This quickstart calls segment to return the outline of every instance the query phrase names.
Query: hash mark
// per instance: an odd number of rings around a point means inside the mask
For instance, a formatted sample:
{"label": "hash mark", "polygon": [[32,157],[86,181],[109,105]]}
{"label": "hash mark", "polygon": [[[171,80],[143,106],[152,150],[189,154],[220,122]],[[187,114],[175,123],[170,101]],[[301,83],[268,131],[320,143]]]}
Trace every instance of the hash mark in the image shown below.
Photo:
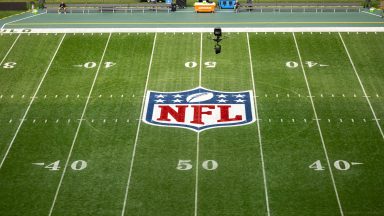
{"label": "hash mark", "polygon": [[354,124],[354,119],[352,119],[351,120]]}
{"label": "hash mark", "polygon": [[344,122],[343,121],[340,117],[339,121],[340,119],[340,122]]}
{"label": "hash mark", "polygon": [[329,124],[331,121],[329,118],[328,120]]}

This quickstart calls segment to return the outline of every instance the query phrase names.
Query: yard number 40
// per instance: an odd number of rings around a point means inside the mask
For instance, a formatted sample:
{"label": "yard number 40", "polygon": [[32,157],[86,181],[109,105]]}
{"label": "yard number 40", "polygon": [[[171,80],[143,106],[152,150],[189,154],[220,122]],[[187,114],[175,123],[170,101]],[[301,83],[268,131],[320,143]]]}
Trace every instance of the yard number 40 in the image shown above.
{"label": "yard number 40", "polygon": [[[192,169],[193,167],[191,160],[179,160],[178,164],[177,165],[176,169],[181,170],[183,171]],[[202,167],[206,170],[216,170],[218,167],[218,163],[214,160],[206,160],[202,162]]]}
{"label": "yard number 40", "polygon": [[[350,169],[352,165],[359,165],[363,163],[351,162],[350,162],[343,160],[338,160],[334,162],[333,165],[336,169],[342,171],[346,171]],[[316,171],[321,171],[325,170],[325,167],[323,167],[320,160],[317,160],[308,167]]]}

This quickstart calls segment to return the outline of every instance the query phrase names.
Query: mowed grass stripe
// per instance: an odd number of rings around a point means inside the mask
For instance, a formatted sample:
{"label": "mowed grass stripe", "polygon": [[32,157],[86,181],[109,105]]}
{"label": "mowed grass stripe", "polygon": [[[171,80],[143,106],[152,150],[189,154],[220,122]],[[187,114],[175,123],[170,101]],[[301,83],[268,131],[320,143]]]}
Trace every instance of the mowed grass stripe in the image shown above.
{"label": "mowed grass stripe", "polygon": [[294,31],[292,34],[293,36],[297,52],[299,58],[300,64],[308,91],[308,96],[311,102],[312,108],[314,113],[314,117],[317,125],[318,130],[322,144],[323,149],[329,171],[334,189],[340,212],[341,215],[343,216],[344,214],[342,206],[336,184],[335,182],[333,173],[329,158],[328,153],[325,142],[323,137],[323,133],[319,122],[320,120],[317,113],[313,99],[313,97],[309,83],[307,78],[306,71],[304,67],[303,62],[298,44],[296,38]]}
{"label": "mowed grass stripe", "polygon": [[[66,159],[81,116],[82,111],[97,68],[74,67],[73,65],[83,64],[89,61],[97,61],[101,57],[108,35],[67,35],[63,42],[39,92],[28,114],[27,119],[24,123],[1,171],[0,176],[1,203],[0,210],[4,215],[48,215],[61,174]],[[43,166],[35,165],[31,163],[43,163]],[[43,168],[51,163],[51,169]],[[54,162],[59,162],[55,169]]]}
{"label": "mowed grass stripe", "polygon": [[[72,156],[73,160],[83,160],[87,162],[87,168],[81,172],[68,169],[63,184],[55,206],[54,215],[120,215],[122,209],[131,158],[138,122],[145,83],[154,36],[153,34],[121,34],[123,35],[113,34],[110,42],[91,98],[89,103],[84,122],[78,136]],[[108,68],[104,67],[107,62],[112,62],[116,64]]]}
{"label": "mowed grass stripe", "polygon": [[11,51],[21,35],[20,33],[15,39],[12,44],[9,48],[8,50],[2,59],[0,63],[0,66],[3,66],[3,64],[6,59],[8,55]]}
{"label": "mowed grass stripe", "polygon": [[15,40],[18,36],[17,34],[0,34],[0,59],[3,60],[3,59],[8,51],[9,51],[10,47],[11,47]]}
{"label": "mowed grass stripe", "polygon": [[[267,215],[264,188],[257,129],[257,123],[234,127],[208,129],[200,133],[199,190],[199,215]],[[250,73],[250,65],[246,33],[237,34],[228,33],[223,36],[222,47],[222,53],[216,55],[213,49],[215,42],[211,40],[214,36],[210,34],[204,34],[203,47],[203,53],[202,86],[213,90],[234,92],[252,90],[252,81]],[[207,160],[213,160],[217,162],[218,168],[214,170],[205,170],[202,165]],[[207,67],[206,62],[216,62],[215,67]],[[228,97],[232,97],[231,93]]]}
{"label": "mowed grass stripe", "polygon": [[355,65],[351,57],[347,47],[345,43],[343,38],[340,33],[338,33],[344,47],[350,61],[352,67],[359,82],[361,88],[363,92],[369,106],[372,112],[372,114],[377,125],[381,135],[383,138],[384,140],[384,134],[382,129],[379,123],[379,120],[374,109],[373,108],[370,100],[367,94],[364,86],[360,78],[359,74],[356,69]]}
{"label": "mowed grass stripe", "polygon": [[[194,215],[195,168],[186,171],[176,170],[179,160],[190,160],[194,166],[196,151],[196,133],[187,129],[163,127],[141,124],[140,131],[132,174],[125,215]],[[182,33],[172,34],[158,34],[157,37],[152,65],[151,74],[149,78],[148,90],[171,92],[190,89],[198,86],[198,82],[199,72],[198,67],[190,68],[185,67],[185,63],[190,61],[199,62],[200,34]]]}
{"label": "mowed grass stripe", "polygon": [[263,139],[263,151],[269,199],[270,211],[272,215],[335,215],[339,212],[330,177],[328,172],[316,172],[308,167],[317,160],[325,161],[324,154],[314,118],[313,112],[306,87],[305,81],[300,67],[290,68],[286,66],[287,62],[296,62],[298,67],[299,60],[292,34],[288,33],[261,33],[250,33],[249,37],[253,64],[253,68],[259,113],[261,134]]}
{"label": "mowed grass stripe", "polygon": [[[366,215],[383,213],[383,204],[380,200],[384,200],[383,193],[377,190],[382,181],[377,179],[377,173],[381,172],[383,160],[381,155],[384,153],[383,140],[378,130],[375,120],[372,120],[372,113],[363,92],[349,59],[338,33],[317,35],[305,34],[297,34],[296,36],[303,59],[330,65],[327,67],[316,67],[308,68],[307,73],[309,84],[314,95],[329,95],[333,94],[338,96],[325,98],[317,97],[313,98],[320,121],[332,168],[345,215],[353,214]],[[326,119],[334,119],[330,124]],[[363,118],[370,120],[365,122],[361,120]],[[351,120],[356,118],[356,122]],[[352,96],[356,93],[356,97]],[[363,164],[353,165],[357,163]]]}
{"label": "mowed grass stripe", "polygon": [[342,33],[342,36],[350,53],[352,59],[364,85],[370,100],[379,120],[381,127],[384,127],[384,105],[383,101],[384,97],[384,84],[383,86],[384,74],[381,72],[384,66],[384,62],[382,56],[384,52],[384,33],[371,33],[365,34],[349,33],[351,34]]}
{"label": "mowed grass stripe", "polygon": [[92,83],[91,87],[87,96],[87,100],[86,101],[80,118],[78,119],[79,123],[69,151],[68,156],[65,163],[61,176],[53,201],[49,214],[50,215],[52,215],[53,210],[55,206],[57,197],[59,194],[63,179],[68,168],[69,161],[71,158],[72,153],[82,124],[85,114],[86,113],[88,104],[94,88],[100,69],[102,65],[106,50],[107,50],[108,46],[112,33],[109,33],[109,37],[108,38],[104,49],[100,60],[98,64],[96,73]]}
{"label": "mowed grass stripe", "polygon": [[255,115],[257,127],[258,140],[259,144],[260,153],[261,165],[263,177],[264,188],[265,198],[265,202],[268,216],[270,215],[269,198],[268,191],[268,187],[265,170],[264,153],[263,155],[262,139],[260,125],[259,110],[258,112],[257,94],[255,84],[254,74],[252,58],[250,43],[249,38],[249,33],[246,33],[247,37],[247,44],[249,57],[250,65],[250,70],[252,83],[252,87],[254,103]]}
{"label": "mowed grass stripe", "polygon": [[[25,120],[29,110],[50,68],[50,66],[61,44],[62,40],[58,41],[59,37],[49,37],[45,38],[27,37],[24,36],[20,43],[15,49],[16,53],[9,55],[13,47],[14,47],[20,36],[19,34],[18,36],[14,41],[2,61],[2,63],[6,61],[5,66],[0,68],[0,73],[1,82],[0,93],[2,98],[0,112],[2,118],[8,117],[8,123],[16,122],[11,125],[1,124],[0,129],[4,143],[0,145],[1,154],[0,165],[0,169],[2,168],[8,154],[12,147],[14,141],[17,136],[20,129]],[[35,54],[39,58],[26,61],[25,58],[29,55],[20,49],[25,49],[25,46],[32,48],[31,44],[32,40],[36,44],[40,43],[39,46],[35,45]],[[35,59],[43,64],[35,66]],[[44,43],[48,42],[53,44],[47,47]],[[34,69],[26,69],[25,68],[31,67]],[[43,67],[46,67],[44,71]]]}

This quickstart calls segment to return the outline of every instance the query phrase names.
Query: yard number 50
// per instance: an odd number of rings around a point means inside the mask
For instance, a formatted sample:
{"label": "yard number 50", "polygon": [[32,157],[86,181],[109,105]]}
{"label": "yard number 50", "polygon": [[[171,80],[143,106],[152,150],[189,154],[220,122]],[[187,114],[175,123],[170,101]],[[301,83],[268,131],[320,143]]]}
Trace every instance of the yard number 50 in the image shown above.
{"label": "yard number 50", "polygon": [[[181,170],[183,171],[192,169],[193,167],[191,160],[179,160],[178,164],[176,168],[176,169]],[[202,162],[202,167],[206,170],[216,170],[218,167],[218,163],[214,160],[206,160]]]}
{"label": "yard number 50", "polygon": [[[196,62],[192,61],[188,62],[186,62],[185,65],[186,68],[195,68],[198,64]],[[205,62],[204,64],[206,68],[215,68],[216,66],[216,62]]]}

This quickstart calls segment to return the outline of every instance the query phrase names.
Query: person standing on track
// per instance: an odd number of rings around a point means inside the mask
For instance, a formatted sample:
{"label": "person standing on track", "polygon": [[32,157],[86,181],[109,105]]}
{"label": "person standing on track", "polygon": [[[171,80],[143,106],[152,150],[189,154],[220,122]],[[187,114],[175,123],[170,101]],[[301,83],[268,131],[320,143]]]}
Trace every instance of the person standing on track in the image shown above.
{"label": "person standing on track", "polygon": [[59,6],[58,12],[60,15],[61,11],[63,11],[65,15],[66,13],[66,4],[63,2],[61,2]]}

